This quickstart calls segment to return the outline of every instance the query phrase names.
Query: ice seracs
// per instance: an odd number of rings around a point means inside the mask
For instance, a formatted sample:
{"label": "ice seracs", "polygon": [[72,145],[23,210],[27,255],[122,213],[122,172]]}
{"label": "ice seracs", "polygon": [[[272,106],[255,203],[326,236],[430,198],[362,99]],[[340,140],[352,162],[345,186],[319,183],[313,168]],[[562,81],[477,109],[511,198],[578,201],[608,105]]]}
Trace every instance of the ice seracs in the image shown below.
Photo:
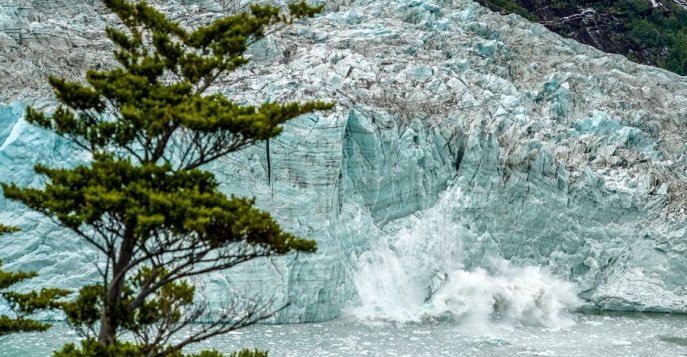
{"label": "ice seracs", "polygon": [[[256,197],[259,206],[271,212],[287,230],[318,241],[319,253],[261,260],[195,282],[209,303],[219,307],[226,296],[269,298],[277,304],[293,303],[274,319],[280,322],[320,321],[336,317],[342,308],[360,302],[354,278],[362,254],[377,245],[389,225],[432,208],[449,185],[461,189],[461,201],[444,219],[462,228],[462,264],[467,272],[482,267],[487,256],[504,258],[516,267],[539,266],[575,284],[588,306],[624,310],[685,311],[687,304],[687,226],[683,209],[687,198],[687,80],[666,71],[633,63],[562,38],[520,18],[495,14],[469,1],[380,0],[328,3],[325,15],[289,26],[250,50],[256,62],[241,69],[214,90],[245,102],[317,99],[338,101],[335,111],[296,118],[270,146],[271,184],[267,184],[265,146],[252,147],[211,167],[228,193]],[[58,9],[43,2],[2,5],[0,12],[0,45],[0,144],[0,179],[28,185],[42,184],[32,173],[33,164],[76,165],[89,160],[71,144],[19,122],[25,103],[54,106],[45,77],[51,74],[77,79],[90,67],[114,65],[101,29],[112,20],[97,3],[62,0]],[[1,200],[0,220],[21,226],[24,232],[0,241],[0,251],[8,267],[36,270],[42,275],[35,283],[75,288],[95,277],[97,258],[47,220],[11,202]],[[190,26],[222,15],[213,1],[156,2],[162,10],[174,14]]]}

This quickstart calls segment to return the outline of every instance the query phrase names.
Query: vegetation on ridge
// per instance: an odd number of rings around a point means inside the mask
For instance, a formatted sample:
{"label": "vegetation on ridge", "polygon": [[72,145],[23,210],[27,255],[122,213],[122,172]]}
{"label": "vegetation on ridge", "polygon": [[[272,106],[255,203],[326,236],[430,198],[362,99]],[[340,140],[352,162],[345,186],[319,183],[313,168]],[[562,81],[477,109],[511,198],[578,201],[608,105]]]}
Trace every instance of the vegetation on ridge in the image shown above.
{"label": "vegetation on ridge", "polygon": [[658,6],[654,6],[651,0],[606,0],[602,1],[586,0],[477,0],[482,4],[496,11],[507,13],[514,13],[524,17],[531,21],[541,23],[551,30],[563,36],[572,38],[607,52],[621,54],[633,61],[666,69],[681,75],[687,75],[687,10],[670,0],[654,0]]}

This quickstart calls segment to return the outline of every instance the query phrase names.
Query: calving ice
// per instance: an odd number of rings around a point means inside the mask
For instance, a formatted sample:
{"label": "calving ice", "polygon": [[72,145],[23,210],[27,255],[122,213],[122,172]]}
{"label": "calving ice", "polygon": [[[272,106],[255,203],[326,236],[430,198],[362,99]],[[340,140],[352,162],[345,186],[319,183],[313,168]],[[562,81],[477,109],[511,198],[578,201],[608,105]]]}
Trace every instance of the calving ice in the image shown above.
{"label": "calving ice", "polygon": [[[249,148],[210,165],[226,193],[256,198],[257,206],[270,212],[286,231],[318,242],[318,254],[259,259],[229,272],[217,272],[193,281],[209,306],[219,309],[227,295],[268,299],[279,305],[291,302],[271,322],[307,322],[334,319],[348,306],[382,318],[407,320],[450,316],[486,322],[494,314],[512,324],[566,325],[565,311],[579,306],[612,310],[685,312],[687,304],[685,199],[687,80],[664,70],[639,65],[557,36],[518,17],[497,15],[469,1],[362,1],[326,3],[324,14],[274,33],[251,47],[252,62],[236,71],[231,77],[208,90],[248,104],[317,100],[338,102],[333,111],[304,115],[284,125],[283,134],[270,141],[270,181],[265,145]],[[88,68],[115,66],[102,28],[115,23],[96,3],[62,0],[58,9],[43,1],[29,6],[5,5],[0,9],[0,29],[20,28],[23,32],[0,30],[1,85],[0,98],[0,175],[2,181],[37,187],[43,184],[33,173],[32,165],[76,166],[92,159],[70,142],[26,124],[22,118],[26,104],[48,112],[56,107],[44,76],[52,74],[78,80]],[[0,241],[0,250],[7,269],[36,270],[41,276],[30,283],[76,289],[97,277],[98,257],[74,237],[18,203],[0,200],[0,221],[20,226],[24,231]],[[223,15],[220,1],[149,2],[189,28]],[[401,292],[403,301],[388,298],[384,290]],[[385,306],[367,312],[376,300]]]}
{"label": "calving ice", "polygon": [[[544,268],[538,266],[516,267],[497,255],[496,249],[482,249],[472,255],[470,268],[464,264],[464,254],[471,249],[465,247],[463,237],[468,233],[454,218],[464,200],[458,187],[450,187],[440,198],[435,206],[422,212],[393,222],[386,226],[376,246],[361,255],[358,261],[355,279],[361,301],[361,305],[351,310],[353,315],[365,320],[421,323],[451,320],[473,331],[489,332],[492,328],[531,325],[558,328],[569,327],[573,322],[571,313],[582,305],[574,284],[555,277]],[[488,237],[478,237],[477,242],[483,242]]]}

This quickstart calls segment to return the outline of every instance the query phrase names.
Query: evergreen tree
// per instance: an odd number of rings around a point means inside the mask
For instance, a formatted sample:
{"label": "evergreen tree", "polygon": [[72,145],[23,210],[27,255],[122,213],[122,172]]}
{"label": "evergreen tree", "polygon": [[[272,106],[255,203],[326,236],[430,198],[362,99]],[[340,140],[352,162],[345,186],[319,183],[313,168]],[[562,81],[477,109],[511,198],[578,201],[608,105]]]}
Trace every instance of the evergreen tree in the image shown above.
{"label": "evergreen tree", "polygon": [[[0,336],[18,332],[28,332],[45,331],[52,325],[27,318],[26,316],[41,310],[59,309],[61,305],[58,299],[65,296],[70,293],[68,290],[43,288],[40,292],[19,293],[8,290],[10,287],[20,282],[31,278],[38,275],[34,272],[29,273],[21,271],[13,273],[0,270],[0,301],[4,300],[12,310],[15,316],[0,315]],[[17,228],[5,226],[0,224],[0,235],[17,231]],[[2,261],[0,261],[0,267],[2,267]]]}
{"label": "evergreen tree", "polygon": [[[132,4],[124,0],[103,0],[104,4],[120,18],[123,29],[106,28],[107,35],[118,48],[113,53],[120,66],[112,70],[88,70],[84,83],[51,77],[50,81],[60,105],[51,116],[27,107],[26,120],[34,125],[56,132],[92,154],[92,163],[66,170],[37,165],[34,170],[48,179],[44,189],[21,188],[13,184],[2,184],[5,196],[17,200],[55,220],[94,247],[105,259],[101,282],[83,287],[75,301],[62,305],[69,321],[85,339],[80,347],[68,345],[55,356],[181,356],[181,349],[188,345],[257,322],[274,311],[264,306],[235,314],[225,313],[182,338],[178,332],[206,312],[193,303],[194,287],[188,282],[189,278],[228,268],[255,258],[290,252],[315,252],[315,242],[295,237],[281,230],[268,214],[253,207],[253,199],[226,197],[219,189],[213,174],[202,170],[202,166],[247,146],[277,136],[281,130],[279,125],[302,114],[332,108],[332,104],[320,102],[294,103],[267,103],[257,106],[242,105],[207,90],[220,78],[249,62],[244,54],[250,42],[264,38],[266,27],[314,15],[323,9],[310,7],[303,2],[289,5],[290,15],[283,15],[277,8],[267,5],[251,5],[251,12],[226,17],[196,29],[185,29],[142,1]],[[262,356],[260,352],[241,351],[237,357]],[[118,338],[125,332],[134,339],[124,343]],[[198,356],[215,357],[221,354],[205,351]]]}

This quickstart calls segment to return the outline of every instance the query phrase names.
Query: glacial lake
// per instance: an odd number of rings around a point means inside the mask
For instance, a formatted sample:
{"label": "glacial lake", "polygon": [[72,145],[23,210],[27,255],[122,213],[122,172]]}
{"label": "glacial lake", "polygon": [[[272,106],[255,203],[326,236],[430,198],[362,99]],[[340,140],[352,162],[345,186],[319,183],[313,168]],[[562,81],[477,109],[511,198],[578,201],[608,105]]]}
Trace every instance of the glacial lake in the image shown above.
{"label": "glacial lake", "polygon": [[[244,347],[268,350],[271,357],[340,356],[497,356],[638,356],[687,356],[687,316],[659,314],[574,314],[575,324],[567,328],[557,329],[538,327],[513,327],[494,325],[477,333],[468,326],[447,322],[428,324],[367,322],[351,317],[341,318],[327,322],[291,325],[256,325],[205,342],[196,348],[215,348],[227,354]],[[59,323],[46,333],[22,334],[0,338],[0,356],[15,357],[32,357],[51,356],[51,351],[77,339],[76,335],[63,323]]]}

